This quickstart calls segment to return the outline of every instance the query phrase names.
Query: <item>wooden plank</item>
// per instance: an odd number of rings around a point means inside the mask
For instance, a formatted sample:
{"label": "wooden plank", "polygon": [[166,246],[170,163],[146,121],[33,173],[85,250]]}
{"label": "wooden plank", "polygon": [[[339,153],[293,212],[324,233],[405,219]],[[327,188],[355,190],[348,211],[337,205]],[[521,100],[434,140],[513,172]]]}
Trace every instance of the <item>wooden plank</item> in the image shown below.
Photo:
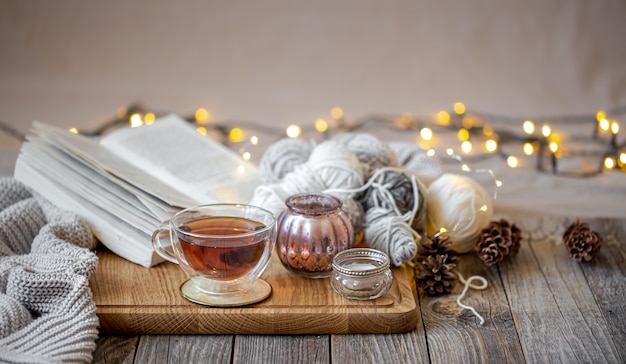
{"label": "wooden plank", "polygon": [[486,267],[475,253],[469,253],[460,256],[457,268],[465,278],[475,275],[479,275],[487,279],[489,286],[484,290],[476,290],[470,289],[463,300],[465,304],[473,306],[486,320],[483,326],[479,325],[479,320],[469,310],[465,310],[456,304],[456,299],[463,289],[463,285],[458,281],[451,294],[440,297],[432,297],[420,291],[419,300],[428,346],[429,355],[432,362],[455,362],[466,363],[495,362],[502,363],[511,362],[516,363],[524,361],[524,356],[517,335],[513,319],[497,267]]}
{"label": "wooden plank", "polygon": [[136,363],[152,363],[154,364],[167,363],[169,347],[170,336],[162,335],[142,335],[137,347],[136,358]]}
{"label": "wooden plank", "polygon": [[139,340],[139,336],[99,336],[96,342],[96,348],[93,354],[93,364],[103,364],[107,363],[116,364],[128,364],[133,363],[137,346]]}
{"label": "wooden plank", "polygon": [[[272,361],[283,362],[433,362],[580,362],[624,362],[626,326],[625,312],[626,226],[623,221],[594,220],[591,227],[603,233],[606,242],[593,263],[580,264],[570,259],[562,244],[554,240],[524,241],[520,253],[498,267],[487,268],[471,254],[462,255],[459,268],[464,275],[481,274],[491,283],[486,291],[470,291],[464,302],[474,305],[487,321],[484,327],[479,326],[475,317],[467,311],[461,312],[454,301],[462,288],[459,284],[449,297],[433,298],[420,294],[417,315],[421,315],[423,321],[418,321],[416,330],[403,334],[377,335],[302,335],[296,336],[240,335],[230,340],[231,346],[214,342],[233,336],[184,336],[168,335],[135,337],[100,336],[93,360],[98,363],[158,362],[158,358],[175,358],[184,362],[199,361],[229,362],[228,357],[214,356],[212,360],[203,360],[192,352],[201,352],[232,353],[232,362]],[[207,340],[217,348],[206,348]],[[171,356],[169,350],[179,354]]]}
{"label": "wooden plank", "polygon": [[626,221],[620,220],[599,219],[590,222],[590,227],[601,234],[604,239],[604,244],[593,261],[580,265],[587,281],[606,323],[622,363],[626,362]]}
{"label": "wooden plank", "polygon": [[408,333],[399,334],[369,335],[356,334],[352,335],[333,335],[331,339],[331,352],[332,362],[337,364],[350,363],[423,363],[429,362],[428,351],[424,333],[422,327]]}
{"label": "wooden plank", "polygon": [[345,333],[393,333],[411,331],[416,327],[417,319],[415,312],[417,308],[406,271],[402,268],[393,268],[394,282],[388,293],[378,299],[370,301],[348,300],[333,292],[328,279],[308,279],[290,274],[274,256],[263,277],[272,285],[272,295],[265,301],[245,307],[227,308],[215,308],[194,304],[181,297],[178,286],[187,278],[177,265],[166,263],[149,269],[130,263],[105,250],[99,250],[99,266],[90,283],[96,305],[102,333],[135,334],[322,334]]}
{"label": "wooden plank", "polygon": [[501,264],[501,274],[526,360],[530,362],[619,362],[618,351],[607,328],[607,323],[596,303],[581,269],[580,264],[571,259],[563,245],[558,239],[547,238],[523,244],[518,257]]}
{"label": "wooden plank", "polygon": [[[329,344],[329,335],[305,335],[291,336],[285,335],[277,336],[255,335],[238,335],[235,340],[235,344],[233,354],[233,363],[330,363]],[[306,326],[306,321],[302,321],[301,324]]]}
{"label": "wooden plank", "polygon": [[[415,330],[401,334],[367,335],[360,334],[346,335],[332,335],[331,340],[331,357],[333,363],[424,363],[429,361],[427,344],[423,325],[421,321],[421,314],[419,306],[415,314],[418,321]],[[409,269],[409,278],[414,296],[416,297],[417,293],[414,278],[413,270]]]}
{"label": "wooden plank", "polygon": [[231,335],[215,335],[211,336],[195,335],[142,335],[137,348],[136,362],[141,363],[217,363],[230,363],[234,337]]}

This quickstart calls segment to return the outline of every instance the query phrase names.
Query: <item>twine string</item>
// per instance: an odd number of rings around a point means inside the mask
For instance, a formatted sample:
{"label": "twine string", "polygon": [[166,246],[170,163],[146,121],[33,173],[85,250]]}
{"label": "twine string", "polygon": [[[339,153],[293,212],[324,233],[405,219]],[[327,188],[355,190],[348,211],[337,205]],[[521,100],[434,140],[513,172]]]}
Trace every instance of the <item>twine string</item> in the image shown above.
{"label": "twine string", "polygon": [[[480,321],[480,325],[484,325],[485,321],[482,315],[479,314],[473,306],[467,305],[461,301],[465,296],[469,288],[477,290],[483,290],[488,287],[488,283],[485,277],[475,275],[470,277],[466,280],[459,272],[455,272],[458,276],[460,281],[464,284],[464,288],[461,294],[457,297],[456,302],[460,307],[470,310]],[[477,280],[483,283],[479,285],[472,284],[473,280]]]}
{"label": "twine string", "polygon": [[[353,196],[370,188],[376,189],[380,194],[373,194],[374,205],[393,211],[395,215],[400,217],[410,225],[411,225],[419,208],[419,194],[417,182],[407,174],[406,170],[394,167],[383,167],[376,170],[366,183],[359,187],[350,189],[344,188],[332,188],[322,191],[330,194],[337,193],[341,193]],[[400,212],[394,197],[390,190],[391,182],[383,184],[385,172],[396,172],[408,176],[411,182],[413,195],[413,205],[410,211],[404,214]],[[382,201],[379,200],[379,195],[380,197]]]}

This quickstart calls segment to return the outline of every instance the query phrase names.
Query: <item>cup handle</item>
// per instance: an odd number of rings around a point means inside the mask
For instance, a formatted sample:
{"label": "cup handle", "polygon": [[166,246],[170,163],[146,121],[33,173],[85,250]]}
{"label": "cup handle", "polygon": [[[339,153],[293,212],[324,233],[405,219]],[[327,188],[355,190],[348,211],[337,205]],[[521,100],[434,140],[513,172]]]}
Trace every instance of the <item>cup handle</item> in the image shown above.
{"label": "cup handle", "polygon": [[162,232],[167,232],[169,237],[171,233],[169,227],[165,225],[159,227],[153,232],[152,237],[152,245],[155,252],[160,256],[168,261],[173,263],[178,264],[178,261],[174,255],[169,251],[165,249],[160,239]]}

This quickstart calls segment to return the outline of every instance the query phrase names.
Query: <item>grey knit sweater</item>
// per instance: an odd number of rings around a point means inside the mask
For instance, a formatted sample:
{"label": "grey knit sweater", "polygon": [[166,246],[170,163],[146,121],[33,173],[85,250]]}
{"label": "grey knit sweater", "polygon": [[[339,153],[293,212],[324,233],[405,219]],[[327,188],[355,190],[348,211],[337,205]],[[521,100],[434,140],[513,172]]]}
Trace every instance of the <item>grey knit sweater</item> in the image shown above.
{"label": "grey knit sweater", "polygon": [[97,257],[93,251],[97,243],[85,222],[75,215],[58,209],[37,195],[31,194],[26,187],[14,179],[6,177],[0,179],[0,362],[19,363],[46,363],[63,362],[82,363],[91,361],[99,324],[89,285],[89,277],[97,267]]}

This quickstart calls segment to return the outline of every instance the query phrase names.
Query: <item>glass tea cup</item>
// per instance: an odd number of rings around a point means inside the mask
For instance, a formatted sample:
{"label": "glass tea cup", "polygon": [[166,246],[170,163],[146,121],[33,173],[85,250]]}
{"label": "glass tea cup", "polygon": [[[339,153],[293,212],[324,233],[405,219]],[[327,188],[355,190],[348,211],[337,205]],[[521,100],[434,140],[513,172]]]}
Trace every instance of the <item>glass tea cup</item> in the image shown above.
{"label": "glass tea cup", "polygon": [[[160,227],[152,234],[152,245],[157,254],[169,261],[178,264],[189,278],[180,286],[181,294],[190,301],[213,306],[236,306],[254,303],[267,298],[271,292],[271,285],[259,278],[269,263],[276,240],[276,220],[271,212],[256,206],[241,204],[212,204],[193,207],[180,211],[171,218],[169,224]],[[172,249],[167,248],[161,239],[168,235]]]}

